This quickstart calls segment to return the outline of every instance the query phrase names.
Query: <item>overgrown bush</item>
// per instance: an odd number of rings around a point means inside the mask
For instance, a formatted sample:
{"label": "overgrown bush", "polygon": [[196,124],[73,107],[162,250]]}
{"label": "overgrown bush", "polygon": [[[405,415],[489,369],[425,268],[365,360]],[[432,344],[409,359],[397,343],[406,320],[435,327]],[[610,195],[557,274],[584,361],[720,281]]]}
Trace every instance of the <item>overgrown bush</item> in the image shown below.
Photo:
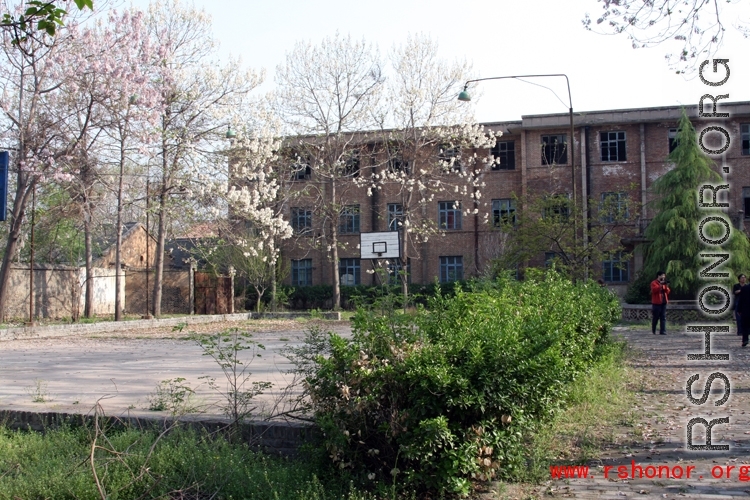
{"label": "overgrown bush", "polygon": [[314,368],[307,367],[307,385],[317,421],[321,427],[329,455],[340,468],[349,469],[363,481],[393,481],[415,491],[430,490],[468,494],[472,479],[509,478],[524,466],[524,439],[539,424],[548,419],[565,400],[569,384],[587,371],[596,355],[596,346],[604,341],[621,312],[616,297],[592,282],[574,285],[556,274],[529,273],[525,282],[504,279],[496,282],[474,284],[469,292],[457,287],[454,297],[443,295],[440,289],[416,315],[403,315],[391,308],[358,309],[353,320],[354,334],[350,340],[330,332],[326,345],[317,344],[317,350],[328,355],[315,358]]}

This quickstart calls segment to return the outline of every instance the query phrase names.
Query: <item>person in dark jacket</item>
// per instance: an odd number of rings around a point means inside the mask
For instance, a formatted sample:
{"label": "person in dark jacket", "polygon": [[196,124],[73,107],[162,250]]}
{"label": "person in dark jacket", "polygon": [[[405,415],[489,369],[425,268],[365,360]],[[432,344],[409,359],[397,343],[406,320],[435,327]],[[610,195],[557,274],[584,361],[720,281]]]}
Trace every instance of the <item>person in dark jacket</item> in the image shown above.
{"label": "person in dark jacket", "polygon": [[658,271],[656,279],[652,281],[650,287],[651,291],[652,315],[652,333],[656,335],[656,328],[657,322],[660,322],[660,335],[666,335],[666,310],[668,302],[668,296],[671,291],[668,285],[669,283],[666,279],[666,275],[664,271]]}
{"label": "person in dark jacket", "polygon": [[742,330],[742,347],[746,347],[748,344],[748,339],[750,336],[750,284],[745,284],[740,290],[739,299],[737,305],[737,311],[740,316],[740,323]]}

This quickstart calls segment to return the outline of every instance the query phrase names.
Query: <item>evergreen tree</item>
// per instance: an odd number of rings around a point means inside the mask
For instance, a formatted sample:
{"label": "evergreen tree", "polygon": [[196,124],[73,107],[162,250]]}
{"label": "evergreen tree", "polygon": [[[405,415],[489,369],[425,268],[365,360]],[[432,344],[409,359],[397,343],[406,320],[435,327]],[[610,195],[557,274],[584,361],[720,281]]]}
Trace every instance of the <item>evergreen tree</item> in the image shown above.
{"label": "evergreen tree", "polygon": [[[731,283],[737,273],[750,271],[750,242],[744,232],[733,228],[729,240],[719,247],[711,247],[698,238],[698,224],[709,215],[721,216],[731,224],[727,216],[719,209],[698,208],[699,187],[705,184],[722,184],[722,177],[712,169],[713,161],[702,152],[697,142],[696,131],[683,110],[677,135],[677,146],[668,158],[675,164],[674,168],[654,182],[653,189],[659,197],[655,205],[656,215],[644,234],[649,241],[647,248],[642,275],[632,286],[642,287],[655,278],[657,270],[664,270],[670,282],[670,286],[676,296],[693,298],[706,282],[698,276],[701,270],[716,259],[704,259],[700,254],[729,252],[731,256],[729,262],[712,272],[731,272],[727,284]],[[704,226],[704,235],[719,238],[726,230],[720,223],[712,222]]]}

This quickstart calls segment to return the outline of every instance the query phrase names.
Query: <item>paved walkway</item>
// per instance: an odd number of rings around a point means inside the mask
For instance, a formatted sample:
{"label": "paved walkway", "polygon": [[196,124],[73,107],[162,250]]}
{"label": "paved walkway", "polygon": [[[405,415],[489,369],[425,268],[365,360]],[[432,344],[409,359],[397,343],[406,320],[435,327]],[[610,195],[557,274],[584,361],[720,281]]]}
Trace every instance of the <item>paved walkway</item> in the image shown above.
{"label": "paved walkway", "polygon": [[[545,494],[560,497],[609,499],[636,498],[686,498],[721,499],[750,497],[750,348],[742,349],[736,333],[712,334],[711,353],[730,353],[729,361],[687,361],[687,353],[702,353],[704,349],[703,334],[679,332],[675,326],[667,336],[654,335],[643,329],[617,328],[616,333],[622,335],[637,352],[631,363],[644,383],[638,394],[636,427],[628,435],[617,429],[615,442],[600,460],[590,464],[594,478],[549,481]],[[712,432],[713,444],[729,444],[729,451],[698,452],[686,450],[686,427],[689,419],[700,417],[709,420],[729,416],[729,424],[717,424]],[[693,398],[702,398],[706,379],[714,372],[724,373],[730,381],[731,394],[727,402],[718,408],[713,404],[725,394],[723,382],[715,380],[706,404],[700,405],[691,404],[686,394],[686,383],[693,374],[701,376],[693,385]],[[633,462],[643,469],[643,478],[618,478],[618,466],[628,476],[633,475]],[[695,425],[693,444],[704,444],[705,430],[699,425]],[[665,469],[661,468],[662,478],[658,477],[659,465],[668,467],[677,474],[682,470],[682,479],[667,478]],[[689,466],[693,467],[689,480],[686,475]],[[712,478],[712,469],[717,476],[721,473],[721,479]],[[608,467],[610,477],[604,478],[604,472]],[[635,476],[641,475],[636,467]]]}
{"label": "paved walkway", "polygon": [[[189,331],[177,332],[169,326],[71,337],[41,338],[0,342],[0,409],[43,412],[89,413],[98,401],[108,416],[165,416],[168,412],[150,412],[149,407],[160,381],[181,378],[195,391],[191,404],[207,416],[222,415],[220,396],[209,387],[203,376],[214,377],[221,388],[226,385],[223,373],[216,362],[204,354],[195,341],[188,339]],[[279,400],[283,389],[289,384],[292,376],[285,373],[291,366],[282,353],[283,348],[300,344],[309,322],[252,320],[243,322],[220,323],[191,326],[191,330],[207,334],[236,326],[251,331],[255,341],[264,345],[265,350],[257,350],[258,357],[247,351],[241,352],[241,359],[249,363],[250,381],[267,381],[273,383],[273,388],[255,400],[259,406],[255,413],[261,416],[270,413]],[[351,333],[347,322],[322,322],[321,328],[334,330],[344,334]]]}

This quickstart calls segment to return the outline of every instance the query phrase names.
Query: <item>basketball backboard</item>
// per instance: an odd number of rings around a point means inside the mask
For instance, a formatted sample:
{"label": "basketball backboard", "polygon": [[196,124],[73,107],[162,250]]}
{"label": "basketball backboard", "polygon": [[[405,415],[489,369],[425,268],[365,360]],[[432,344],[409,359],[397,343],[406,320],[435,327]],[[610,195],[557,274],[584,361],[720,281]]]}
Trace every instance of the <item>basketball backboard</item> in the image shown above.
{"label": "basketball backboard", "polygon": [[387,231],[385,232],[372,232],[360,234],[360,245],[361,259],[400,258],[400,240],[398,231]]}

